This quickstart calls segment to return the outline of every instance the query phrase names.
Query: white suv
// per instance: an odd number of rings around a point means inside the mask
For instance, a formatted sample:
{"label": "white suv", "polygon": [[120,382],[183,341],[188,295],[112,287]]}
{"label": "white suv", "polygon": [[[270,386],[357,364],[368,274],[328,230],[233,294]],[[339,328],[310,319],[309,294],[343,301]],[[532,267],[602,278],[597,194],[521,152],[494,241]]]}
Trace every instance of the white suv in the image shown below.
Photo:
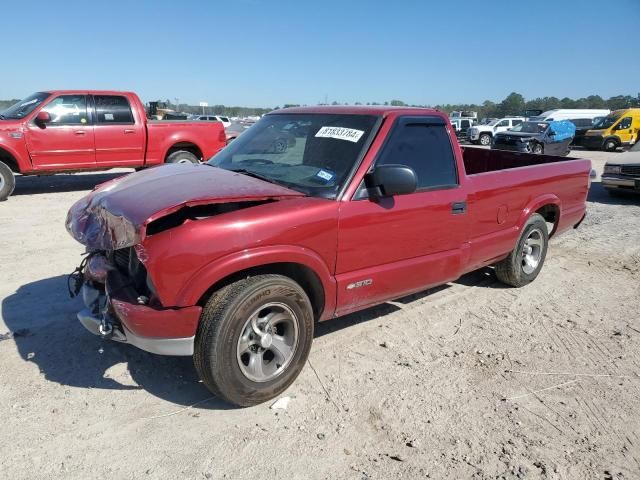
{"label": "white suv", "polygon": [[490,145],[493,137],[496,133],[508,130],[517,125],[525,121],[525,117],[506,117],[501,119],[495,120],[486,125],[476,125],[468,129],[468,138],[472,143],[486,146]]}
{"label": "white suv", "polygon": [[224,128],[228,128],[231,124],[231,122],[229,118],[225,116],[213,115],[196,115],[196,116],[195,120],[210,121],[215,121],[220,122],[223,124]]}

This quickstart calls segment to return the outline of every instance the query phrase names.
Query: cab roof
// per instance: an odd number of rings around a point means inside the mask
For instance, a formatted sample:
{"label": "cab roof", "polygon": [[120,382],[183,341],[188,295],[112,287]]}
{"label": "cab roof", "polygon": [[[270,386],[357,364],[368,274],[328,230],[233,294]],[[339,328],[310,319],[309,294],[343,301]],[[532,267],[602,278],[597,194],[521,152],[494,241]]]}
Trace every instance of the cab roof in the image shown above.
{"label": "cab roof", "polygon": [[270,115],[275,114],[285,114],[289,113],[296,114],[333,114],[356,115],[373,115],[386,117],[392,114],[401,115],[434,115],[446,117],[444,113],[435,109],[418,107],[406,107],[373,105],[365,105],[357,106],[320,106],[294,107],[276,110],[269,113]]}
{"label": "cab roof", "polygon": [[124,91],[102,90],[75,89],[74,89],[72,90],[41,90],[41,92],[56,95],[64,94],[71,95],[75,94],[79,95],[83,94],[98,95],[135,95],[134,92]]}

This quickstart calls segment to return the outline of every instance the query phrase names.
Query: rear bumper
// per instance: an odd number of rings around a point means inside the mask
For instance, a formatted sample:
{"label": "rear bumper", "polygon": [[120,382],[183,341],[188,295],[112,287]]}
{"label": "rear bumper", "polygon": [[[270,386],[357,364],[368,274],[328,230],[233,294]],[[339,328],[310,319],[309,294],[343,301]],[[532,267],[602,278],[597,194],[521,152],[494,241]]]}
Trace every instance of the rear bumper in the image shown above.
{"label": "rear bumper", "polygon": [[[193,354],[195,335],[202,307],[195,306],[177,309],[159,308],[138,303],[137,297],[122,275],[112,270],[107,277],[106,287],[104,291],[87,282],[83,285],[82,295],[86,307],[77,315],[79,320],[91,333],[124,343],[128,343],[148,352],[163,355],[189,356]],[[106,333],[101,332],[100,325],[108,325]]]}

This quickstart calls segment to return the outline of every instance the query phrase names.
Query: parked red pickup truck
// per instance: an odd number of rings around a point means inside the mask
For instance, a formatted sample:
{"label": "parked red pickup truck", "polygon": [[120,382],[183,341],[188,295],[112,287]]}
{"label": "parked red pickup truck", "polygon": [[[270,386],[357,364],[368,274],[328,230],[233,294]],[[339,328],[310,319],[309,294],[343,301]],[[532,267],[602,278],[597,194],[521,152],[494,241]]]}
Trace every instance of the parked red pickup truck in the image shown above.
{"label": "parked red pickup truck", "polygon": [[120,167],[140,168],[165,163],[196,162],[209,158],[226,144],[226,136],[222,124],[213,122],[176,122],[147,120],[144,106],[136,94],[128,92],[102,91],[48,91],[35,93],[0,113],[0,200],[4,200],[12,193],[15,186],[14,174],[38,175],[89,170],[102,170]]}
{"label": "parked red pickup truck", "polygon": [[[136,173],[102,184],[70,209],[66,229],[90,251],[75,279],[86,306],[77,316],[90,331],[162,355],[193,355],[195,366],[205,384],[224,399],[238,405],[252,405],[277,396],[292,383],[301,370],[310,351],[315,322],[326,320],[457,279],[466,272],[492,265],[499,280],[517,288],[535,280],[544,263],[549,237],[578,226],[585,215],[591,165],[588,160],[473,148],[461,149],[446,115],[431,109],[379,107],[315,107],[279,110],[268,115],[205,164],[170,166]],[[284,130],[296,137],[288,149],[276,152],[265,139],[277,137]]]}

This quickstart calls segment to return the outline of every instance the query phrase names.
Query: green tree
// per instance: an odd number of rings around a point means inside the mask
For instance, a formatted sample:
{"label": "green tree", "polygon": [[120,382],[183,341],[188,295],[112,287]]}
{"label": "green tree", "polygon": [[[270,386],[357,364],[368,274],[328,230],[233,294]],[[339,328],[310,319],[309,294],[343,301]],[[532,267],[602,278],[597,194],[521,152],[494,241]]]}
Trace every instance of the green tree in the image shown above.
{"label": "green tree", "polygon": [[515,92],[511,92],[499,105],[498,110],[500,112],[500,116],[513,115],[517,115],[521,114],[525,109],[525,102],[524,97],[520,94]]}

